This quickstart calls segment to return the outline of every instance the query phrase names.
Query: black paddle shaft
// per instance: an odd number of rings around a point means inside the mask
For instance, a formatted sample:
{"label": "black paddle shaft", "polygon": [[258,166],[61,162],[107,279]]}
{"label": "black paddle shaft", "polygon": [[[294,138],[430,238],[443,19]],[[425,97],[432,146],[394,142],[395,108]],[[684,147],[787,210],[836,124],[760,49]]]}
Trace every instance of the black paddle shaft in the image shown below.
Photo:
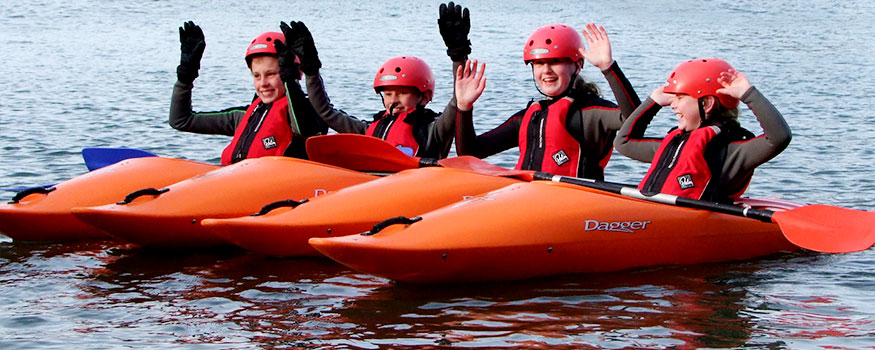
{"label": "black paddle shaft", "polygon": [[746,217],[759,220],[765,222],[772,222],[771,218],[774,212],[769,210],[749,208],[733,205],[699,200],[659,193],[644,193],[634,187],[613,183],[581,178],[554,175],[543,172],[535,172],[533,176],[534,180],[543,180],[566,183],[595,189],[613,193],[628,197],[659,203],[697,209],[707,210],[732,215]]}

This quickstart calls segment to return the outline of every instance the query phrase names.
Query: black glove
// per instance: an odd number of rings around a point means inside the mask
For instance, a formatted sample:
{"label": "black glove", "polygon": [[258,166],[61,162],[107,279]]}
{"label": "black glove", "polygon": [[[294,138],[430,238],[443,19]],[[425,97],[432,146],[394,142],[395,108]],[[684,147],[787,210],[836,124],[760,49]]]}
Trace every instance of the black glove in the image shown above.
{"label": "black glove", "polygon": [[471,43],[468,39],[468,34],[470,30],[470,19],[469,10],[453,3],[453,1],[446,4],[441,4],[439,8],[439,15],[438,24],[441,35],[447,47],[447,54],[451,57],[453,61],[462,61],[471,51]]}
{"label": "black glove", "polygon": [[296,56],[289,46],[285,45],[283,41],[275,40],[274,45],[278,54],[279,72],[282,81],[287,82],[301,79],[301,72],[299,68],[299,64],[295,62]]}
{"label": "black glove", "polygon": [[280,27],[287,41],[288,46],[300,60],[300,68],[303,73],[309,75],[316,75],[322,66],[318,56],[314,41],[310,32],[302,22],[298,21],[290,21],[288,25],[281,22]]}
{"label": "black glove", "polygon": [[191,84],[198,75],[198,71],[200,67],[200,63],[205,47],[205,40],[204,35],[200,27],[196,25],[191,21],[187,21],[183,26],[179,28],[181,48],[181,56],[180,63],[177,69],[177,75],[180,82]]}

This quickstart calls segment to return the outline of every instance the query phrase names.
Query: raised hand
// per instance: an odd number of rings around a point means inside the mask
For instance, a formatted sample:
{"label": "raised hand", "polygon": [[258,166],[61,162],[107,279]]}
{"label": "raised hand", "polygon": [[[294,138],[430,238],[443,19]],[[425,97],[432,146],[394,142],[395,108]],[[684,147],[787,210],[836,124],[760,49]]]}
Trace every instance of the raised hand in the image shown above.
{"label": "raised hand", "polygon": [[611,46],[608,36],[605,30],[602,26],[598,26],[593,23],[588,23],[581,32],[585,39],[588,49],[582,47],[579,51],[582,56],[594,66],[603,71],[609,69],[613,62]]}
{"label": "raised hand", "polygon": [[[285,45],[283,41],[277,40],[273,42],[278,55],[279,72],[281,79],[285,82],[290,82],[294,80],[300,80],[301,76],[299,61],[297,57],[289,45]],[[286,37],[285,41],[288,41]]]}
{"label": "raised hand", "polygon": [[198,71],[200,67],[200,61],[203,55],[205,48],[205,40],[204,35],[200,27],[195,25],[193,21],[189,21],[179,28],[181,53],[180,63],[177,69],[178,80],[185,83],[191,84],[198,75]]}
{"label": "raised hand", "polygon": [[674,96],[672,94],[668,94],[663,91],[664,86],[660,86],[651,93],[650,98],[655,102],[661,106],[667,106],[671,104],[671,101]]}
{"label": "raised hand", "polygon": [[441,4],[439,8],[439,16],[438,23],[440,32],[447,48],[447,53],[453,61],[462,61],[471,51],[471,44],[468,38],[468,34],[470,30],[470,17],[469,10],[453,3],[452,1],[447,4]]}
{"label": "raised hand", "polygon": [[280,27],[287,41],[286,44],[300,60],[300,68],[303,73],[309,75],[316,75],[321,67],[321,62],[318,57],[318,55],[312,35],[306,26],[301,21],[290,21],[288,25],[281,23]]}
{"label": "raised hand", "polygon": [[465,111],[473,109],[473,104],[481,95],[485,88],[486,82],[486,78],[483,76],[485,71],[485,63],[482,63],[478,69],[477,65],[478,60],[467,60],[464,64],[459,66],[455,83],[455,92],[458,109]]}
{"label": "raised hand", "polygon": [[735,98],[739,99],[750,89],[752,85],[746,75],[731,68],[728,72],[722,72],[718,78],[718,82],[725,87],[722,88],[715,91],[718,93],[725,94]]}

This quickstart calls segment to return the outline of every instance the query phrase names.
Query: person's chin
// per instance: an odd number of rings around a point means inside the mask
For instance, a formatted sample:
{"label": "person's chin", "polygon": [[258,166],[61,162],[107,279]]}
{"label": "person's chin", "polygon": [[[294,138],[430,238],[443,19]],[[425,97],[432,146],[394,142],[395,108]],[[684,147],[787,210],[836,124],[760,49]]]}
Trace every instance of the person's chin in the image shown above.
{"label": "person's chin", "polygon": [[261,99],[263,103],[270,103],[276,100],[276,94],[271,93],[269,94],[260,94],[259,96]]}
{"label": "person's chin", "polygon": [[559,90],[555,84],[545,84],[543,85],[542,86],[542,91],[548,96],[556,96],[561,92],[557,91]]}

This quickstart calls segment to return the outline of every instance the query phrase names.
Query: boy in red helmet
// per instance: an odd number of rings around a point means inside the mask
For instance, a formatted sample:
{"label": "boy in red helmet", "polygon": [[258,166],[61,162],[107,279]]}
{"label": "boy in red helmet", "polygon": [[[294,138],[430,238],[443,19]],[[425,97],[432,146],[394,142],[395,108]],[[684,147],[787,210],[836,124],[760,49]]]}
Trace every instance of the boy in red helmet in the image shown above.
{"label": "boy in red helmet", "polygon": [[[456,140],[457,154],[483,158],[516,147],[521,150],[515,169],[544,171],[559,175],[583,177],[600,180],[604,179],[604,169],[612,152],[612,142],[617,130],[640,102],[633,89],[612,57],[610,43],[604,28],[589,24],[583,33],[588,43],[589,51],[584,50],[579,34],[568,25],[553,24],[537,28],[524,44],[523,61],[531,66],[536,89],[547,98],[540,101],[530,101],[526,107],[492,130],[480,135],[475,135],[472,116],[473,105],[484,89],[483,81],[476,83],[457,82],[455,88],[460,114]],[[585,59],[600,69],[607,79],[620,106],[601,98],[598,88],[579,76]],[[482,79],[482,66],[478,79]],[[477,70],[475,61],[473,71]]]}
{"label": "boy in red helmet", "polygon": [[[301,69],[306,76],[308,94],[313,107],[325,122],[337,132],[363,134],[383,139],[412,156],[432,158],[445,158],[448,154],[454,136],[455,120],[455,98],[451,99],[443,113],[439,114],[425,107],[432,100],[435,83],[431,69],[423,60],[412,56],[393,57],[383,63],[374,78],[374,89],[381,97],[385,110],[376,113],[370,121],[357,119],[333,107],[327,95],[319,71],[321,65],[311,33],[302,22],[290,22],[288,26],[282,23],[281,28],[290,40],[290,45],[301,60]],[[471,50],[467,35],[470,28],[470,19],[468,10],[452,3],[440,6],[440,17],[438,21],[442,36],[448,48],[447,53],[453,59],[454,71],[464,62]]]}
{"label": "boy in red helmet", "polygon": [[235,107],[213,112],[192,112],[191,93],[205,47],[203,31],[190,20],[180,27],[181,60],[177,70],[178,80],[175,85],[171,103],[169,123],[174,129],[190,132],[233,136],[232,140],[222,153],[221,160],[222,165],[232,164],[244,159],[265,156],[288,156],[306,159],[305,142],[307,137],[327,133],[327,127],[316,115],[299,85],[300,74],[296,56],[283,44],[284,36],[277,32],[266,32],[255,38],[246,49],[245,60],[252,73],[256,96],[248,106]]}
{"label": "boy in red helmet", "polygon": [[[670,75],[665,86],[658,87],[624,124],[615,141],[616,148],[623,154],[634,159],[651,163],[651,167],[639,185],[639,190],[671,194],[689,198],[731,203],[745,191],[756,167],[773,158],[786,148],[792,138],[790,128],[780,113],[749,81],[745,75],[735,70],[725,61],[715,58],[692,59],[677,66]],[[662,106],[670,106],[678,118],[678,127],[673,129],[663,138],[643,138],[646,127]],[[739,100],[750,106],[765,133],[756,137],[737,122]]]}

